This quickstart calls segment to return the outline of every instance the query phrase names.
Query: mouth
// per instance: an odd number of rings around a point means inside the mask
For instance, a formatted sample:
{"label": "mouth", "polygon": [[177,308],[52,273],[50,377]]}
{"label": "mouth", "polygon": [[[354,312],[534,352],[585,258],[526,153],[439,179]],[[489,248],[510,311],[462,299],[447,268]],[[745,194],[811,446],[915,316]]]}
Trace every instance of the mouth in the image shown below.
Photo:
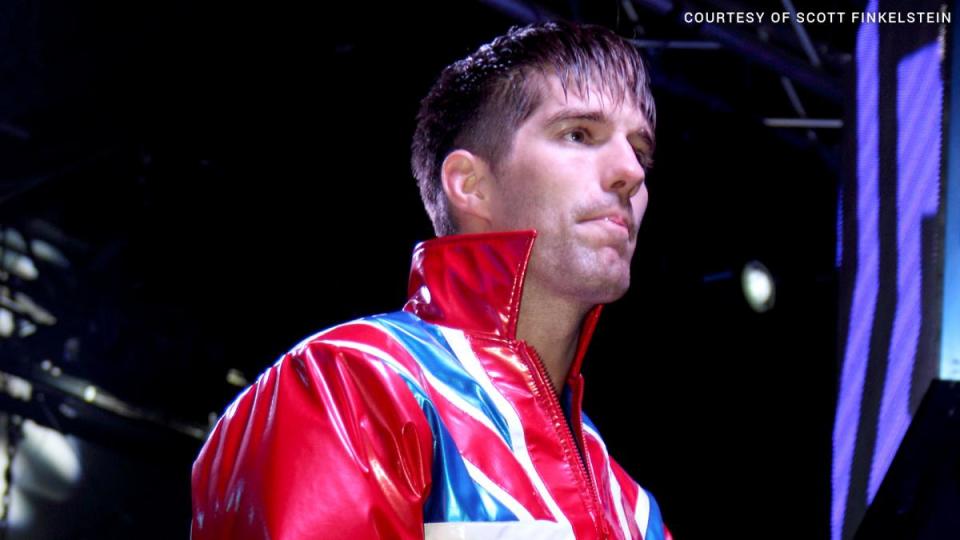
{"label": "mouth", "polygon": [[629,232],[633,230],[632,221],[629,215],[622,212],[614,211],[606,211],[606,212],[589,215],[580,221],[586,223],[593,222],[609,223],[624,228]]}
{"label": "mouth", "polygon": [[631,222],[628,218],[621,214],[617,213],[608,213],[589,217],[581,221],[582,224],[591,225],[605,230],[609,234],[618,239],[628,240],[633,237],[633,230]]}
{"label": "mouth", "polygon": [[628,230],[630,228],[626,219],[621,216],[617,215],[611,215],[609,216],[604,216],[598,219],[618,225]]}

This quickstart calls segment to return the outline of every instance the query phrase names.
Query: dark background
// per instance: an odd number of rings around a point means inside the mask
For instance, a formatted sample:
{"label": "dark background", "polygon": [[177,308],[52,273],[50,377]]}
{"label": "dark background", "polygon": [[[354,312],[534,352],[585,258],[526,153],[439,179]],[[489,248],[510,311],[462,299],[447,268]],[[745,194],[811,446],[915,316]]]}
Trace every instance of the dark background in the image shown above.
{"label": "dark background", "polygon": [[[140,424],[92,412],[72,425],[43,407],[20,413],[78,436],[83,456],[84,482],[69,503],[38,503],[45,524],[12,529],[15,538],[186,538],[189,525],[189,466],[201,442],[169,427],[174,421],[204,428],[241,389],[225,381],[230,368],[251,379],[299,339],[337,322],[402,306],[412,246],[433,234],[409,169],[409,142],[418,103],[442,68],[515,24],[552,16],[603,24],[646,41],[658,111],[656,166],[648,176],[651,201],[640,235],[630,293],[605,311],[588,355],[586,408],[620,463],[655,495],[676,537],[821,538],[828,534],[830,439],[836,386],[836,240],[838,187],[847,167],[839,152],[843,131],[770,128],[763,118],[798,116],[779,78],[790,77],[809,117],[843,119],[855,25],[821,25],[807,28],[823,65],[812,69],[791,27],[696,27],[677,20],[682,10],[748,9],[734,4],[701,1],[658,11],[655,3],[634,2],[636,23],[619,2],[433,2],[380,6],[357,2],[301,8],[178,2],[76,4],[47,0],[0,6],[0,224],[55,243],[73,263],[68,270],[39,265],[39,280],[8,282],[57,315],[58,323],[29,337],[0,340],[0,370],[30,375],[43,358],[153,414],[154,422]],[[740,292],[739,271],[752,258],[763,262],[777,278],[776,306],[764,315],[749,310]],[[695,49],[655,46],[664,39],[719,44],[719,48]],[[834,2],[799,9],[858,11],[858,3]]]}

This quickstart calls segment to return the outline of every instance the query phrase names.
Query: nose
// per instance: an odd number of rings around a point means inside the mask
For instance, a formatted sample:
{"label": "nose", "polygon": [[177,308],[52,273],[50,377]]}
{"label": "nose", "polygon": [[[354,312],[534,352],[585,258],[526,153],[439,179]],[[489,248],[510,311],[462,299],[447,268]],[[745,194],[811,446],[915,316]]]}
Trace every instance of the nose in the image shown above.
{"label": "nose", "polygon": [[605,157],[607,161],[603,181],[603,188],[607,191],[616,192],[624,203],[637,192],[645,179],[645,170],[639,161],[634,148],[626,138],[618,138],[610,141],[610,147]]}

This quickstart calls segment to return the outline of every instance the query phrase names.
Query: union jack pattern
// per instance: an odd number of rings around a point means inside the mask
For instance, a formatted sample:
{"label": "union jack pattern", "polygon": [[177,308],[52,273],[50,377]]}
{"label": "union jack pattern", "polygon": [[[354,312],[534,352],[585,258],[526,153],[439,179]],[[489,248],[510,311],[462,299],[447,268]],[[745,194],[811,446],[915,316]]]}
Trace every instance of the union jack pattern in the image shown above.
{"label": "union jack pattern", "polygon": [[536,350],[515,336],[523,281],[536,233],[525,231],[439,238],[419,245],[414,253],[408,300],[402,311],[360,319],[325,330],[301,342],[266,371],[226,409],[194,464],[192,539],[294,540],[319,538],[366,539],[492,540],[627,539],[671,540],[654,499],[611,458],[595,426],[581,411],[583,387],[580,365],[602,307],[596,306],[584,317],[575,357],[559,397]]}
{"label": "union jack pattern", "polygon": [[[494,380],[481,361],[468,336],[464,331],[427,323],[407,312],[402,311],[363,319],[331,329],[307,340],[321,340],[380,362],[400,376],[415,397],[429,423],[434,440],[431,492],[423,508],[426,538],[514,538],[561,539],[578,538],[562,501],[563,491],[549,489],[556,473],[536,464],[545,461],[532,453],[527,436],[542,437],[535,426],[538,411],[525,411],[508,398],[509,391],[501,391],[498,386],[528,387],[528,381]],[[581,414],[586,450],[583,460],[588,465],[603,512],[602,519],[610,521],[609,538],[661,540],[665,537],[660,511],[653,497],[634,482],[610,456],[597,430],[585,414]],[[569,411],[572,392],[567,388],[562,397]],[[505,369],[492,370],[505,378]]]}

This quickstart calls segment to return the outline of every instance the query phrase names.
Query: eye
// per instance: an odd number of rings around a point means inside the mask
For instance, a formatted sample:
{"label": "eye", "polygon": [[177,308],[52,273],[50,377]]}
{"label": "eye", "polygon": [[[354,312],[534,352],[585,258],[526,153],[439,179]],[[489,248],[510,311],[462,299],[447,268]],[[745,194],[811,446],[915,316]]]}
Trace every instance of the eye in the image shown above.
{"label": "eye", "polygon": [[640,149],[636,149],[635,152],[636,157],[639,163],[645,170],[649,171],[653,166],[654,161],[653,161],[652,157],[647,154],[646,151]]}
{"label": "eye", "polygon": [[582,128],[576,128],[565,132],[563,136],[565,140],[576,143],[585,143],[589,141],[590,135],[586,129]]}

